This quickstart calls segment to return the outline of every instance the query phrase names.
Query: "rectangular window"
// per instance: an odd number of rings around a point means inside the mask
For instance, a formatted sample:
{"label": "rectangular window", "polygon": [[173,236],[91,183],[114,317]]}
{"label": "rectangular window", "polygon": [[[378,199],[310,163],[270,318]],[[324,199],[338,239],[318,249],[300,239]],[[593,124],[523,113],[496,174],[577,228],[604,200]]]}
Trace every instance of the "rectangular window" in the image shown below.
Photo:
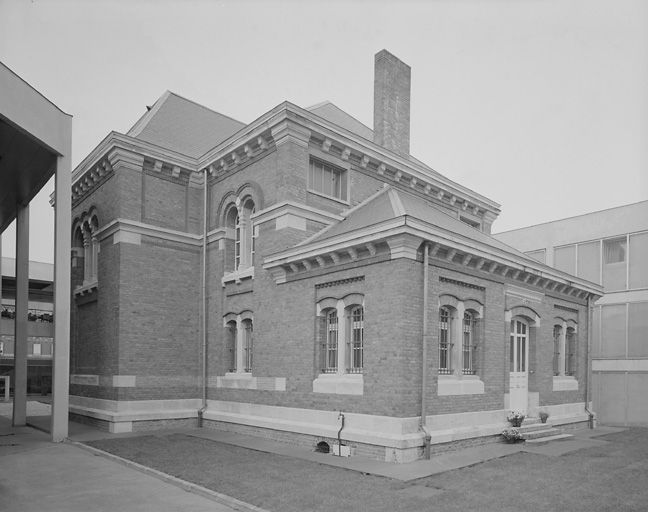
{"label": "rectangular window", "polygon": [[625,357],[626,353],[626,304],[610,305],[602,306],[601,311],[601,350],[600,355],[603,357]]}
{"label": "rectangular window", "polygon": [[614,239],[603,241],[603,286],[606,292],[626,289],[627,260],[626,241],[626,236]]}
{"label": "rectangular window", "polygon": [[229,364],[228,365],[228,372],[236,372],[237,366],[237,358],[236,349],[237,329],[236,322],[230,321],[227,325],[226,329],[227,343],[226,350]]}
{"label": "rectangular window", "polygon": [[648,287],[648,232],[632,235],[630,237],[629,262],[629,272],[630,288],[641,288]]}
{"label": "rectangular window", "polygon": [[439,374],[451,374],[451,348],[449,326],[450,315],[448,310],[442,307],[440,311],[439,328]]}
{"label": "rectangular window", "polygon": [[32,354],[35,356],[40,356],[41,354],[41,344],[39,343],[34,343],[33,346]]}
{"label": "rectangular window", "polygon": [[539,262],[545,264],[546,262],[546,253],[545,249],[541,249],[541,250],[530,251],[525,253],[526,255]]}
{"label": "rectangular window", "polygon": [[576,270],[575,266],[576,262],[575,251],[575,245],[571,245],[567,246],[559,247],[554,248],[554,267],[559,270],[569,273],[573,275]]}
{"label": "rectangular window", "polygon": [[578,245],[578,263],[577,267],[578,271],[578,276],[589,281],[600,284],[600,242],[598,241]]}
{"label": "rectangular window", "polygon": [[343,201],[347,201],[347,171],[343,169],[335,167],[329,164],[319,160],[311,158],[310,162],[308,186],[311,190]]}

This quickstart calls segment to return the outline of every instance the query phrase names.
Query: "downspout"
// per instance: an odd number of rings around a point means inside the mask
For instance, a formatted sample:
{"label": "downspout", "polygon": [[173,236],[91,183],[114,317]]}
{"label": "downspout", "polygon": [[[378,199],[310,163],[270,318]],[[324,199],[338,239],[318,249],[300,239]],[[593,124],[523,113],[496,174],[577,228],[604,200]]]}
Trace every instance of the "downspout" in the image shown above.
{"label": "downspout", "polygon": [[338,456],[341,456],[341,449],[342,445],[341,440],[341,433],[344,427],[345,419],[344,414],[340,411],[338,418],[339,419],[341,419],[341,425],[338,431],[337,437],[338,439]]}
{"label": "downspout", "polygon": [[422,369],[421,392],[421,423],[420,427],[424,433],[424,459],[430,459],[430,454],[431,434],[426,424],[426,418],[427,414],[426,409],[427,383],[427,350],[429,338],[428,325],[428,278],[429,256],[429,244],[424,242],[423,269],[423,327],[422,350]]}
{"label": "downspout", "polygon": [[206,294],[207,290],[206,279],[207,238],[208,222],[207,197],[208,197],[208,171],[205,167],[204,175],[203,227],[202,251],[201,274],[201,317],[202,321],[201,338],[201,350],[202,372],[201,376],[202,398],[202,404],[201,408],[198,412],[198,426],[202,428],[203,420],[203,415],[207,407],[207,316],[207,299]]}
{"label": "downspout", "polygon": [[591,297],[588,293],[587,304],[588,319],[587,332],[586,368],[585,381],[585,410],[588,415],[588,427],[593,430],[594,426],[594,416],[593,412],[589,410],[590,394],[591,363],[592,365],[591,356],[591,349],[593,314],[593,309]]}

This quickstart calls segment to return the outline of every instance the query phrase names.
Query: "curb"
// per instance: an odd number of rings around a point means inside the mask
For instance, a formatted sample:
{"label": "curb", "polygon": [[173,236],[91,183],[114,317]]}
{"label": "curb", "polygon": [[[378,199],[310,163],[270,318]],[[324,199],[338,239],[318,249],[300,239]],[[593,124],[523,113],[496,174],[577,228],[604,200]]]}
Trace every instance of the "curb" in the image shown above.
{"label": "curb", "polygon": [[88,452],[107,458],[145,474],[152,476],[177,487],[185,491],[194,493],[229,507],[237,511],[250,512],[271,512],[269,511],[226,495],[176,477],[107,452],[84,444],[80,442],[74,441],[67,439],[65,443],[74,445]]}

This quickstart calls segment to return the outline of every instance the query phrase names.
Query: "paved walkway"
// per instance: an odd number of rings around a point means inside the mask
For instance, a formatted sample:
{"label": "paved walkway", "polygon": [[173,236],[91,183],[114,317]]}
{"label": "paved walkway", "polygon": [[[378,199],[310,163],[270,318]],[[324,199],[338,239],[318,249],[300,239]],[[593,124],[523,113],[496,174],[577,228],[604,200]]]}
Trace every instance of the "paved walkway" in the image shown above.
{"label": "paved walkway", "polygon": [[[0,508],[7,511],[79,510],[180,511],[186,512],[201,511],[262,510],[253,506],[80,444],[87,441],[107,438],[141,436],[146,433],[112,434],[70,421],[70,442],[53,444],[46,433],[49,429],[48,405],[35,402],[28,402],[28,423],[34,427],[12,428],[10,424],[11,404],[0,403]],[[594,430],[577,430],[573,438],[534,445],[494,443],[432,456],[432,460],[421,460],[406,464],[387,463],[361,457],[344,458],[315,452],[289,444],[205,428],[182,429],[165,431],[203,438],[255,450],[283,455],[403,481],[409,481],[476,464],[522,451],[551,456],[559,456],[569,452],[607,443],[595,437],[623,430],[619,428],[600,427]]]}
{"label": "paved walkway", "polygon": [[[115,459],[97,455],[70,442],[60,443],[51,443],[48,434],[29,427],[12,427],[10,419],[5,415],[0,415],[0,510],[10,512],[47,512],[64,511],[68,512],[109,511],[122,510],[132,512],[166,511],[199,512],[228,512],[236,510],[261,510],[233,500],[230,505],[224,504],[222,495],[185,486],[180,482],[172,482],[150,472],[143,472],[130,464],[126,465]],[[73,435],[88,435],[92,429],[71,422]],[[36,422],[49,422],[49,417],[40,416]],[[7,404],[0,405],[0,413],[4,412]]]}

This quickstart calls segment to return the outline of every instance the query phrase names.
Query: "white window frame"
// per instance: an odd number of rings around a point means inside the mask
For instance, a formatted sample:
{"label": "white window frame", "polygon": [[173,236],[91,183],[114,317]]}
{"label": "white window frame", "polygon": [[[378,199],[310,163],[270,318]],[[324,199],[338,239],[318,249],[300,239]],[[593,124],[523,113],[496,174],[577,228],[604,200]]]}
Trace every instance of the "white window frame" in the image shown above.
{"label": "white window frame", "polygon": [[[338,165],[329,161],[324,157],[310,155],[309,164],[307,172],[307,188],[308,192],[342,203],[346,205],[350,204],[349,198],[350,190],[349,168]],[[320,187],[317,187],[314,170],[314,164],[318,164],[322,166],[322,178],[323,178],[325,168],[328,168],[332,174],[337,174],[339,177],[339,195],[330,193],[324,190],[321,179],[320,180]]]}

